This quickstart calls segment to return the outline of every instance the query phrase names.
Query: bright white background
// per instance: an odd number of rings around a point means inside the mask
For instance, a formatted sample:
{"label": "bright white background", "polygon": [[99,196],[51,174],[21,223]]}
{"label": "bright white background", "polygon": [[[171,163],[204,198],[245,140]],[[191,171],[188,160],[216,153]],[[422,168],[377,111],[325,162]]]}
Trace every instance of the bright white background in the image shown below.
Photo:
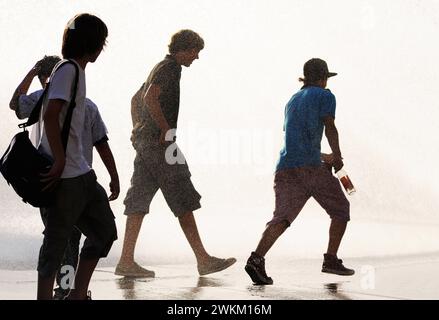
{"label": "bright white background", "polygon": [[[17,128],[18,121],[8,107],[13,91],[34,63],[45,54],[60,54],[63,29],[68,20],[77,13],[90,12],[102,18],[109,28],[108,45],[96,63],[87,66],[87,96],[97,103],[109,130],[110,143],[119,169],[122,189],[120,198],[112,204],[119,230],[119,240],[112,249],[109,261],[114,261],[119,255],[124,232],[123,200],[131,177],[134,153],[129,140],[131,131],[130,99],[146,78],[150,70],[167,52],[167,45],[172,34],[183,27],[198,31],[205,41],[205,48],[189,69],[183,68],[181,84],[181,102],[178,131],[178,139],[190,166],[195,186],[202,195],[203,208],[196,213],[202,237],[212,254],[246,256],[254,247],[273,210],[272,174],[282,143],[283,106],[299,87],[303,63],[313,57],[323,58],[338,76],[329,80],[328,86],[337,97],[337,123],[346,169],[358,191],[351,200],[351,222],[341,249],[341,255],[356,256],[402,254],[437,250],[439,222],[438,214],[438,149],[439,105],[436,92],[439,81],[438,46],[439,1],[199,1],[0,1],[0,121],[1,125],[0,152],[4,151]],[[0,177],[0,266],[34,265],[41,240],[42,225],[37,210],[22,203]],[[136,254],[146,263],[169,262],[191,259],[191,252],[175,220],[160,193],[153,202],[150,215],[145,220]],[[300,216],[269,254],[319,258],[326,247],[328,219],[322,209],[311,199]],[[108,178],[100,159],[95,154],[95,168],[103,185],[108,186]],[[324,142],[322,151],[330,151]],[[40,86],[36,80],[31,90]]]}

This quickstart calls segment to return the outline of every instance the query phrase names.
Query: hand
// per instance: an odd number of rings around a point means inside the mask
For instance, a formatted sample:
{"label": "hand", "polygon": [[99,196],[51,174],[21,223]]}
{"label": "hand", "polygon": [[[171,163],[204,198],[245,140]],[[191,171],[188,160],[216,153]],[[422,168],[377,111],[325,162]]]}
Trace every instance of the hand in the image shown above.
{"label": "hand", "polygon": [[39,175],[42,177],[41,182],[46,183],[48,184],[41,190],[44,191],[54,189],[59,182],[65,166],[65,159],[56,161],[55,162],[47,173],[43,173]]}
{"label": "hand", "polygon": [[330,154],[321,153],[321,161],[322,161],[329,166],[332,166],[334,161],[334,157],[332,153]]}
{"label": "hand", "polygon": [[32,68],[29,72],[33,77],[37,76],[41,69],[41,60],[37,62]]}
{"label": "hand", "polygon": [[336,172],[340,170],[344,165],[343,160],[342,162],[342,157],[340,156],[334,156],[333,165],[335,173]]}
{"label": "hand", "polygon": [[120,188],[119,179],[117,178],[111,180],[109,185],[111,194],[110,195],[108,199],[110,201],[116,200],[118,197],[120,192]]}

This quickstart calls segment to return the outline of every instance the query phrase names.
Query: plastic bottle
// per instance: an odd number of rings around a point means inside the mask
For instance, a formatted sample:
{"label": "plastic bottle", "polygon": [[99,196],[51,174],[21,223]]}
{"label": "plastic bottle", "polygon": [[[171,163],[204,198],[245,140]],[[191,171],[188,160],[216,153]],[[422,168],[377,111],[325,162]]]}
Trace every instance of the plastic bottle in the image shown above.
{"label": "plastic bottle", "polygon": [[341,183],[349,196],[350,195],[355,194],[356,190],[351,181],[344,168],[341,168],[340,170],[336,172],[337,175]]}

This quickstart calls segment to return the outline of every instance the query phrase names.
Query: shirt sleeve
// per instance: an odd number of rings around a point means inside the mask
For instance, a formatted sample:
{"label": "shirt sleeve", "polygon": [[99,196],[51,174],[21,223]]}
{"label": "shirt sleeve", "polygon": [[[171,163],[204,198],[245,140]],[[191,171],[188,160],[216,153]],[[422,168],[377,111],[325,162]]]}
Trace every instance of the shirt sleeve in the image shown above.
{"label": "shirt sleeve", "polygon": [[326,116],[330,116],[334,118],[335,120],[336,100],[334,94],[333,94],[328,90],[326,90],[324,94],[322,96],[320,112],[320,118],[324,118]]}
{"label": "shirt sleeve", "polygon": [[65,64],[59,69],[55,72],[50,80],[50,85],[48,95],[48,100],[60,99],[65,101],[70,102],[73,92],[73,85],[74,85],[76,69],[72,64]]}
{"label": "shirt sleeve", "polygon": [[91,126],[92,141],[94,146],[95,145],[108,140],[107,133],[108,132],[104,122],[101,116],[97,106],[91,100],[87,99],[86,98],[86,103],[89,105],[86,107],[91,109],[89,110],[93,110],[92,115]]}
{"label": "shirt sleeve", "polygon": [[41,96],[43,92],[43,90],[39,90],[34,92],[29,95],[20,95],[18,99],[18,106],[16,110],[16,114],[19,119],[24,119],[29,117],[36,104]]}

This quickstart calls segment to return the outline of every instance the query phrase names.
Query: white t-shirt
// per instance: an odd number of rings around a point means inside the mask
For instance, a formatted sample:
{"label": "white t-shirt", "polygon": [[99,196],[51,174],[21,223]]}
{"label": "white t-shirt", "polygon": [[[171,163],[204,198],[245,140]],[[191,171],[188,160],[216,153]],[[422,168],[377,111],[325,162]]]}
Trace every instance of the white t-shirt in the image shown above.
{"label": "white t-shirt", "polygon": [[[85,107],[86,86],[84,70],[75,62],[78,66],[79,76],[76,98],[76,105],[73,112],[66,153],[66,163],[61,178],[71,178],[80,176],[90,171],[91,169],[84,156],[82,142],[82,137],[84,129]],[[72,64],[67,64],[56,70],[57,66],[65,60],[61,60],[55,67],[56,72],[52,73],[50,80],[50,86],[47,94],[43,102],[43,109],[40,115],[40,147],[45,152],[51,156],[53,155],[44,128],[43,117],[47,109],[49,100],[58,99],[64,100],[65,102],[61,111],[59,119],[60,131],[62,129],[65,118],[73,92],[76,70]]]}
{"label": "white t-shirt", "polygon": [[[107,129],[96,104],[86,97],[85,102],[85,107],[84,130],[82,136],[83,150],[85,158],[91,168],[92,167],[93,155],[93,146],[98,143],[107,139]],[[18,118],[23,119],[28,118],[44,91],[42,88],[28,95],[20,95],[18,99],[18,105],[15,111]],[[33,144],[37,146],[36,133],[39,129],[32,128],[30,136]]]}

